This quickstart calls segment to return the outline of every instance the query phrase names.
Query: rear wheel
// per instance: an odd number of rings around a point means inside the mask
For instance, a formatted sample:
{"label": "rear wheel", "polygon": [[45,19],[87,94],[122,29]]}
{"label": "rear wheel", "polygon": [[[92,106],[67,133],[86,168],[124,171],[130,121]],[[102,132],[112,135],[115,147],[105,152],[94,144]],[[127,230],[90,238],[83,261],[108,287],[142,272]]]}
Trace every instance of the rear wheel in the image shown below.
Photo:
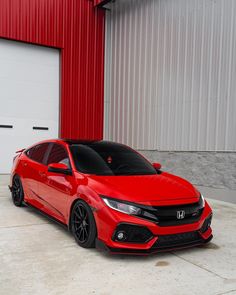
{"label": "rear wheel", "polygon": [[71,226],[72,232],[77,243],[82,247],[87,248],[91,248],[95,246],[95,241],[97,233],[96,225],[92,210],[91,209],[87,203],[82,200],[78,200],[75,204],[72,210],[71,217]]}
{"label": "rear wheel", "polygon": [[24,198],[24,192],[20,177],[17,175],[15,175],[13,179],[12,188],[12,199],[14,204],[19,207],[23,206]]}

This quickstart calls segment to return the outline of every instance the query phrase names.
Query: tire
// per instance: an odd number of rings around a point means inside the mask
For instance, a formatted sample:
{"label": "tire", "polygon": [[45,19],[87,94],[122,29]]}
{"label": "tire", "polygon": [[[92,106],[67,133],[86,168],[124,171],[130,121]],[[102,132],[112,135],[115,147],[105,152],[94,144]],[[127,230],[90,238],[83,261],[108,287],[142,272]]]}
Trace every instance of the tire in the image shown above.
{"label": "tire", "polygon": [[78,200],[74,205],[71,214],[71,230],[74,237],[79,246],[83,247],[84,248],[94,248],[95,246],[95,240],[97,235],[97,231],[96,224],[93,213],[90,207],[87,203],[82,200]]}
{"label": "tire", "polygon": [[15,206],[20,207],[25,206],[23,205],[24,199],[24,192],[21,180],[19,176],[17,175],[15,175],[13,179],[12,188],[12,199]]}

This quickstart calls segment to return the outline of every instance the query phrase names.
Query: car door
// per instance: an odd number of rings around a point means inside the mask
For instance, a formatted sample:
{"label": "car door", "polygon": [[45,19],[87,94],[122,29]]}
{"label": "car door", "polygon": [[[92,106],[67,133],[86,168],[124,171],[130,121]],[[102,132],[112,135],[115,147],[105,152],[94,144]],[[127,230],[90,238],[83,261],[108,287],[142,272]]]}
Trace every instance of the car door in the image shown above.
{"label": "car door", "polygon": [[25,198],[27,202],[36,207],[43,210],[44,204],[43,199],[41,198],[39,189],[41,182],[46,180],[47,167],[45,163],[45,158],[49,147],[49,143],[43,143],[34,146],[31,148],[25,151],[25,156],[22,161],[23,171],[23,180],[24,178],[23,184],[26,195]]}
{"label": "car door", "polygon": [[[46,192],[44,197],[50,209],[50,215],[61,221],[65,224],[67,209],[67,205],[69,197],[73,194],[73,175],[67,175],[55,172],[51,172],[47,171],[46,182],[46,187],[47,185]],[[53,143],[51,147],[45,164],[49,165],[53,163],[61,163],[66,164],[70,169],[71,167],[69,156],[67,151],[64,146],[57,143]]]}

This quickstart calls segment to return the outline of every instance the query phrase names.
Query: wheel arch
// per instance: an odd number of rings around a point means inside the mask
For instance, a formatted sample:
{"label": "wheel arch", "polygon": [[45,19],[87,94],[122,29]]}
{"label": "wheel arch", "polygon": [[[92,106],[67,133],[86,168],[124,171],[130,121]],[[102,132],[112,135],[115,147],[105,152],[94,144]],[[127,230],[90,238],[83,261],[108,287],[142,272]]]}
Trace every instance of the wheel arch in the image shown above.
{"label": "wheel arch", "polygon": [[[86,203],[90,208],[92,211],[93,213],[96,209],[92,206],[92,203],[90,199],[90,198],[80,196],[79,194],[72,202],[70,206],[69,214],[68,219],[68,230],[71,231],[71,215],[73,208],[77,201],[82,201]],[[97,227],[96,219],[94,215],[94,219]]]}

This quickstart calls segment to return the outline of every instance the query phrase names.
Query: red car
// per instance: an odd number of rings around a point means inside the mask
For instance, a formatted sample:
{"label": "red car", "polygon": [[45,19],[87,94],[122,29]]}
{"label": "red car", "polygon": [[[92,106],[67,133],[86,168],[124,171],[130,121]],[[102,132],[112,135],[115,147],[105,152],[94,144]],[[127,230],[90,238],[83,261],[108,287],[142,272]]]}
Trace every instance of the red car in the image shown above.
{"label": "red car", "polygon": [[14,160],[10,187],[14,204],[20,206],[25,204],[33,207],[66,226],[73,234],[78,244],[86,248],[96,246],[101,249],[108,250],[113,253],[125,253],[142,254],[200,245],[209,242],[212,238],[211,222],[212,216],[212,210],[201,194],[192,184],[181,178],[160,170],[161,165],[157,163],[152,164],[141,155],[129,147],[121,144],[105,141],[84,141],[59,139],[44,141],[36,144],[25,150],[20,150]]}

